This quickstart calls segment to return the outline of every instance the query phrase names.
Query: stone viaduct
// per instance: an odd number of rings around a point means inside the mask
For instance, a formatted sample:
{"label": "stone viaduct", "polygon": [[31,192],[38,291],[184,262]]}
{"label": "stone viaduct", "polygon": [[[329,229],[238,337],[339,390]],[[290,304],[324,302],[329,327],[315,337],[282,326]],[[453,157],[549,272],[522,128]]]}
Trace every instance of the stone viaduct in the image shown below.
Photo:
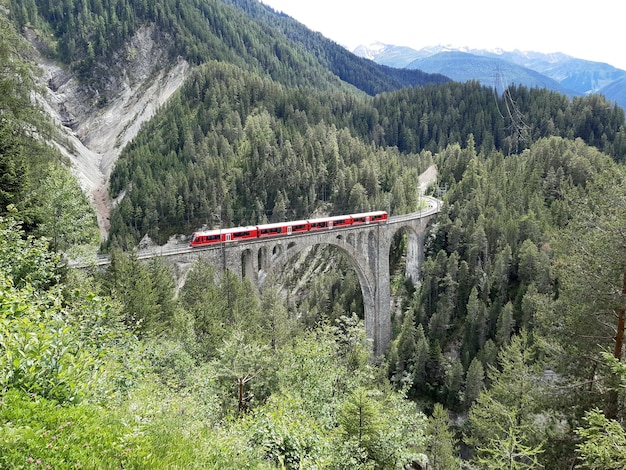
{"label": "stone viaduct", "polygon": [[363,297],[366,333],[368,338],[372,341],[375,355],[383,355],[391,339],[391,303],[389,257],[392,240],[399,231],[404,231],[407,235],[406,275],[417,283],[423,256],[423,243],[428,223],[439,212],[441,202],[435,198],[423,197],[428,206],[421,211],[404,215],[390,217],[386,223],[377,223],[288,236],[231,242],[205,248],[185,248],[138,253],[138,259],[145,259],[158,255],[174,266],[178,279],[183,281],[189,269],[198,259],[202,259],[224,271],[228,269],[242,278],[246,277],[261,290],[266,277],[284,268],[287,262],[307,249],[317,245],[332,245],[338,248],[348,257],[358,276]]}

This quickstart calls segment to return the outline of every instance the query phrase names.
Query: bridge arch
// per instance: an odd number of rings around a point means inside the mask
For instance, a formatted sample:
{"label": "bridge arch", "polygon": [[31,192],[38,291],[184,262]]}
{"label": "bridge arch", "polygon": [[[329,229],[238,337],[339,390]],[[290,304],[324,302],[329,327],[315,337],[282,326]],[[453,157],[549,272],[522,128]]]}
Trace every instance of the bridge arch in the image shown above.
{"label": "bridge arch", "polygon": [[291,260],[300,255],[306,250],[318,246],[332,246],[336,248],[343,254],[344,254],[356,272],[360,287],[363,300],[365,325],[367,337],[371,340],[375,342],[376,332],[376,318],[377,316],[375,294],[376,290],[375,283],[368,266],[363,264],[362,259],[362,254],[357,253],[354,247],[346,241],[342,235],[338,235],[335,239],[323,239],[307,242],[292,242],[288,244],[288,248],[280,253],[280,255],[273,259],[271,264],[263,277],[259,279],[259,288],[262,289],[263,281],[269,277],[274,273],[281,271],[287,264]]}
{"label": "bridge arch", "polygon": [[418,230],[411,224],[398,224],[391,233],[391,237],[388,249],[391,256],[391,249],[396,238],[405,235],[407,238],[406,242],[405,265],[405,277],[411,280],[414,285],[419,281],[420,269],[423,259],[423,252],[424,230]]}
{"label": "bridge arch", "polygon": [[[419,274],[419,267],[423,259],[423,243],[428,224],[442,208],[439,200],[424,196],[427,206],[418,212],[390,217],[385,223],[367,224],[317,231],[277,238],[262,238],[198,248],[151,249],[139,254],[140,259],[146,260],[156,256],[165,257],[174,265],[180,287],[184,281],[186,272],[196,259],[203,259],[217,267],[223,272],[229,270],[238,275],[249,278],[255,286],[262,287],[267,275],[275,272],[306,248],[318,245],[333,245],[346,255],[348,261],[355,270],[360,284],[365,313],[365,321],[368,338],[373,339],[374,353],[382,356],[391,339],[391,326],[390,255],[394,234],[407,233],[407,275],[416,284]],[[107,264],[110,260],[102,259],[98,264]]]}

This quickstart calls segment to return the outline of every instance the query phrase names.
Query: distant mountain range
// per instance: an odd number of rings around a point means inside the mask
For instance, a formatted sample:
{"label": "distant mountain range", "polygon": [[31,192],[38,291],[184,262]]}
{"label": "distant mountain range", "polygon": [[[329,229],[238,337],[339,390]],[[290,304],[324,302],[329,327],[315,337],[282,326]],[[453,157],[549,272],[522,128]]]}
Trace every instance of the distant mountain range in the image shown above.
{"label": "distant mountain range", "polygon": [[545,54],[536,52],[470,49],[437,46],[417,50],[406,47],[375,43],[358,47],[352,52],[356,55],[370,59],[377,63],[397,68],[418,69],[428,73],[439,73],[457,81],[477,80],[484,85],[493,87],[500,90],[512,84],[546,88],[572,96],[598,93],[626,108],[626,71],[604,63],[579,59],[562,53]]}

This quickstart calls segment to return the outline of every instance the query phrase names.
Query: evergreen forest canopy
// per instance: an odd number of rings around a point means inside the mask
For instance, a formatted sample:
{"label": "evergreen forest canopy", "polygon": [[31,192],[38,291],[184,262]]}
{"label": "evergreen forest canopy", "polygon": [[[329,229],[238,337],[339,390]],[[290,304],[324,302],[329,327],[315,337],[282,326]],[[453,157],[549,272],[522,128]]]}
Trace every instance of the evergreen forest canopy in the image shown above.
{"label": "evergreen forest canopy", "polygon": [[[180,56],[196,64],[217,60],[234,64],[244,69],[256,71],[288,86],[309,86],[325,89],[341,87],[342,80],[370,94],[397,89],[404,86],[446,82],[448,78],[419,71],[398,71],[357,57],[318,34],[313,33],[291,19],[269,13],[258,1],[238,0],[230,3],[217,0],[160,0],[149,2],[145,0],[62,0],[58,2],[46,2],[35,0],[10,0],[10,9],[13,18],[20,27],[28,26],[40,31],[49,55],[71,66],[81,78],[87,81],[97,81],[98,75],[107,75],[102,63],[110,62],[123,43],[134,35],[142,25],[155,24],[167,40],[173,58]],[[45,40],[49,32],[53,40]]]}
{"label": "evergreen forest canopy", "polygon": [[[13,24],[38,31],[50,56],[67,63],[91,86],[98,88],[107,59],[145,22],[156,23],[164,36],[173,37],[172,52],[198,64],[192,77],[125,150],[111,178],[111,196],[123,196],[113,216],[110,238],[111,264],[104,270],[70,270],[58,255],[76,244],[97,243],[94,217],[63,159],[44,142],[54,139],[54,128],[29,101],[34,85],[24,43],[10,22],[0,15],[0,342],[0,467],[103,468],[397,468],[427,458],[434,469],[459,468],[462,443],[466,468],[550,468],[617,469],[626,466],[626,368],[618,334],[624,316],[623,281],[626,270],[626,189],[624,112],[597,95],[571,100],[556,93],[511,86],[502,97],[476,83],[433,83],[399,89],[398,76],[347,58],[333,44],[254,2],[144,2],[69,1],[57,2],[10,1]],[[403,238],[390,253],[395,297],[394,338],[385,357],[373,364],[364,332],[358,280],[344,258],[329,264],[318,251],[303,264],[326,275],[315,278],[302,298],[286,298],[280,285],[259,292],[229,273],[218,276],[212,266],[197,262],[180,290],[162,260],[141,264],[130,249],[145,233],[163,238],[217,222],[235,224],[294,218],[320,211],[335,213],[390,206],[394,214],[417,208],[416,176],[433,162],[437,165],[445,203],[427,241],[420,286],[405,283],[402,274]],[[375,83],[385,83],[376,95],[363,86],[339,82],[338,64]],[[451,415],[461,417],[464,425],[451,428]],[[298,284],[285,273],[284,286]]]}
{"label": "evergreen forest canopy", "polygon": [[[111,178],[112,198],[132,187],[112,217],[110,241],[124,247],[134,246],[145,233],[164,242],[173,233],[190,233],[202,225],[214,226],[219,219],[226,226],[294,219],[310,216],[320,205],[335,214],[390,207],[393,214],[416,210],[415,186],[418,172],[428,166],[434,154],[450,144],[467,142],[471,135],[477,148],[487,153],[497,150],[507,155],[521,151],[535,141],[551,135],[581,139],[620,159],[626,150],[623,110],[596,96],[569,101],[567,97],[547,91],[512,87],[503,98],[495,96],[493,91],[474,82],[410,88],[369,99],[341,91],[331,93],[304,88],[289,88],[229,65],[211,62],[199,68],[178,95],[123,153]],[[525,118],[521,128],[500,113],[513,103]]]}

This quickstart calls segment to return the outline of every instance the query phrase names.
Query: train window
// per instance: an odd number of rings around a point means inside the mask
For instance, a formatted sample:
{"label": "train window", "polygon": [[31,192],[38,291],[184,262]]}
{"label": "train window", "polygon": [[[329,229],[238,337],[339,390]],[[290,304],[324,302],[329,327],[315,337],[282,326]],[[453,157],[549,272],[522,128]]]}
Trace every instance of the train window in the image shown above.
{"label": "train window", "polygon": [[239,238],[246,237],[250,235],[250,232],[248,231],[244,232],[237,232],[233,234],[234,239],[235,238]]}

